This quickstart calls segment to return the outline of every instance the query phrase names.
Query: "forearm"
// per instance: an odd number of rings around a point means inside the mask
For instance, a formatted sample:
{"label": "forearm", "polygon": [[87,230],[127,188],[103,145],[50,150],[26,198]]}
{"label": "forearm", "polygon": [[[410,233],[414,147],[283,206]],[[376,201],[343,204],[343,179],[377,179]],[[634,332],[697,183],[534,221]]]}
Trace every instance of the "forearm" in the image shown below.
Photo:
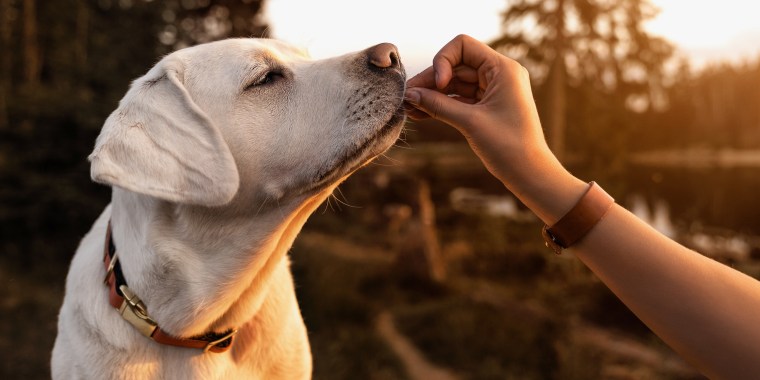
{"label": "forearm", "polygon": [[516,155],[521,162],[515,163],[518,159],[507,155],[498,158],[494,161],[502,164],[509,164],[509,168],[501,168],[496,164],[493,172],[512,193],[517,197],[545,223],[551,225],[555,223],[575,205],[587,189],[588,184],[569,173],[544,145],[523,151]]}
{"label": "forearm", "polygon": [[760,325],[756,312],[760,311],[760,294],[757,281],[737,271],[688,249],[662,235],[617,205],[577,246],[573,251],[633,312],[667,343],[712,379],[746,379],[756,377],[760,372]]}
{"label": "forearm", "polygon": [[[620,206],[615,206],[593,229],[570,250],[581,260],[647,325],[685,358],[713,378],[751,378],[760,373],[760,318],[756,317],[760,307],[760,286],[756,280],[692,251],[669,239],[650,227]],[[569,174],[552,158],[514,172],[515,178],[503,182],[547,224],[553,224],[577,202],[588,185]]]}

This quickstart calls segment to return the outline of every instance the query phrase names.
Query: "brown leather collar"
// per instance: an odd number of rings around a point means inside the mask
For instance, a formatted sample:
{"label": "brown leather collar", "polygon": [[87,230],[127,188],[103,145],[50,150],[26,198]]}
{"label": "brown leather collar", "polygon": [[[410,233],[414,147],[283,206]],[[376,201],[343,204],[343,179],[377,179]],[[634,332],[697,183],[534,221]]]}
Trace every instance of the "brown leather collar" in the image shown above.
{"label": "brown leather collar", "polygon": [[111,234],[111,224],[109,220],[104,247],[104,262],[106,270],[105,283],[109,288],[109,302],[114,308],[118,309],[123,318],[144,335],[161,344],[181,347],[201,349],[205,352],[224,353],[232,347],[234,336],[237,332],[236,328],[222,333],[211,332],[200,336],[188,338],[179,338],[166,333],[158,325],[148,314],[147,306],[128,287],[124,278]]}

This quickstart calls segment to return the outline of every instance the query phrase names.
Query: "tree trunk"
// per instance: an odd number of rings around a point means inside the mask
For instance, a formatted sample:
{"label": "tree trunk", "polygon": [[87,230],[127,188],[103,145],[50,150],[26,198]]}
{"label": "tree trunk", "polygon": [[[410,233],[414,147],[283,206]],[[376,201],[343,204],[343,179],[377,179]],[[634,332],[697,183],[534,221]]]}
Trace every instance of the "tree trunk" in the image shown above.
{"label": "tree trunk", "polygon": [[547,114],[548,142],[550,147],[553,152],[560,161],[564,160],[565,156],[566,109],[566,76],[565,55],[566,49],[564,0],[560,0],[557,2],[555,31],[556,35],[554,45],[555,56],[550,69],[548,80],[548,116]]}
{"label": "tree trunk", "polygon": [[41,71],[41,57],[38,39],[37,17],[35,0],[23,0],[23,51],[24,65],[23,74],[24,84],[30,86],[35,86],[39,84]]}
{"label": "tree trunk", "polygon": [[430,186],[426,180],[420,178],[418,186],[418,199],[420,210],[420,217],[423,239],[423,248],[428,268],[429,277],[436,283],[443,283],[446,278],[446,274],[445,263],[442,256],[435,220],[435,206],[431,197]]}
{"label": "tree trunk", "polygon": [[[21,86],[25,94],[32,94],[38,86],[40,82],[41,70],[41,56],[38,39],[37,17],[35,0],[23,0],[23,37],[22,41],[23,45],[22,49],[23,59],[23,81]],[[33,119],[25,118],[20,123],[20,129],[27,132],[34,129]]]}
{"label": "tree trunk", "polygon": [[78,70],[80,70],[79,74],[86,72],[88,54],[87,56],[89,20],[90,15],[88,6],[86,0],[79,0],[76,21],[76,35],[75,56],[75,60]]}
{"label": "tree trunk", "polygon": [[10,0],[0,0],[0,49],[3,53],[0,59],[0,130],[6,129],[9,123],[8,114],[8,100],[12,86],[10,73],[12,61],[11,36],[11,20],[9,16],[11,9]]}

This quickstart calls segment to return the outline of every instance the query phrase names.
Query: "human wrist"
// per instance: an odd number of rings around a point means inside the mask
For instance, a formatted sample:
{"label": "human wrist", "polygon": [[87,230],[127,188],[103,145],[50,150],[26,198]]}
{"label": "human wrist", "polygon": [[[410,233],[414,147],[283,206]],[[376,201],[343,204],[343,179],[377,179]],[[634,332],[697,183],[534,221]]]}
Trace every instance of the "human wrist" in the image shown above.
{"label": "human wrist", "polygon": [[606,214],[610,209],[614,203],[614,199],[602,189],[596,183],[592,181],[585,192],[569,212],[564,215],[553,226],[545,225],[541,232],[546,244],[550,248],[557,254],[561,254],[563,249],[569,248],[584,237]]}
{"label": "human wrist", "polygon": [[501,179],[505,186],[546,224],[552,225],[568,212],[588,188],[587,182],[580,180],[567,171],[550,151],[546,148],[533,151],[527,154],[522,162],[515,166],[515,169],[508,178]]}

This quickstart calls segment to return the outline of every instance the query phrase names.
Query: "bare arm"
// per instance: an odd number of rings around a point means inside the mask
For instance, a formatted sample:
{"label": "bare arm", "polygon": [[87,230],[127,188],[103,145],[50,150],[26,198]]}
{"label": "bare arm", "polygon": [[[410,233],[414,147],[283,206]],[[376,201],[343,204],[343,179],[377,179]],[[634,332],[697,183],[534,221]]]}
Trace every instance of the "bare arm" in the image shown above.
{"label": "bare arm", "polygon": [[[758,377],[760,369],[760,283],[752,278],[690,250],[662,235],[621,207],[615,206],[572,250],[633,312],[667,343],[706,375],[716,379],[741,379]],[[467,36],[459,36],[443,47],[434,59],[432,66],[408,81],[407,101],[414,107],[412,118],[434,117],[459,129],[489,170],[546,223],[551,225],[571,209],[587,188],[587,184],[566,171],[546,146],[532,96],[527,72],[517,63],[496,53],[485,45]]]}

